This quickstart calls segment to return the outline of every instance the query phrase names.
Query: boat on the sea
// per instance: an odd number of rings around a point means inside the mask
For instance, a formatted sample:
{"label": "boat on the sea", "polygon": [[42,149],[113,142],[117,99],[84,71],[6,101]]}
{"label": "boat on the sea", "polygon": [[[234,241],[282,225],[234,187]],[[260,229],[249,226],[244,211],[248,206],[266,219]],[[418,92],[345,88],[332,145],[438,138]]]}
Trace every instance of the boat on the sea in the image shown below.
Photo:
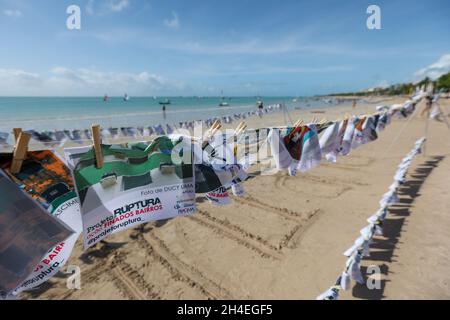
{"label": "boat on the sea", "polygon": [[162,105],[170,105],[171,103],[172,102],[168,99],[163,100],[165,101],[160,101],[159,104]]}
{"label": "boat on the sea", "polygon": [[130,99],[131,98],[127,95],[129,94],[125,94],[123,100],[124,102],[128,102]]}
{"label": "boat on the sea", "polygon": [[262,99],[260,98],[262,97],[257,97],[256,105],[258,108],[262,108],[264,105],[264,103]]}
{"label": "boat on the sea", "polygon": [[229,106],[229,104],[226,100],[225,102],[225,97],[223,95],[223,90],[222,92],[222,96],[221,100],[222,99],[220,103],[219,104],[220,107],[225,107]]}

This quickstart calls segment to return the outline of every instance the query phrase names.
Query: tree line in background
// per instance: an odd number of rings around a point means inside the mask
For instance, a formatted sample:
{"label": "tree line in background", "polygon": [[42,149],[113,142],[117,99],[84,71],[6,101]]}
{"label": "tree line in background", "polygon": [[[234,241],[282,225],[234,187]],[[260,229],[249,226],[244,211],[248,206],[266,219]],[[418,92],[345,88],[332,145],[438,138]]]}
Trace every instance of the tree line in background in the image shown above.
{"label": "tree line in background", "polygon": [[427,86],[431,82],[433,83],[435,88],[436,92],[450,92],[450,71],[440,77],[434,81],[429,78],[428,77],[417,83],[408,83],[391,85],[391,86],[383,88],[375,88],[359,92],[353,92],[334,94],[330,94],[330,96],[336,95],[345,96],[357,96],[380,95],[408,95],[414,92],[416,87],[422,87],[423,85]]}

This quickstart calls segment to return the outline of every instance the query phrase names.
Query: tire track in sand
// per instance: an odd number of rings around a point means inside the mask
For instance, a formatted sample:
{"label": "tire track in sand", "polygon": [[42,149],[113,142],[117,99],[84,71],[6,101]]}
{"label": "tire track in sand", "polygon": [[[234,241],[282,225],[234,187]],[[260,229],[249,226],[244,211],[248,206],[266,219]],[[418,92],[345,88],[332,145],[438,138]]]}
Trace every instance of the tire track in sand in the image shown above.
{"label": "tire track in sand", "polygon": [[115,276],[113,280],[118,287],[129,297],[134,300],[142,300],[153,299],[151,300],[162,299],[157,292],[153,292],[154,286],[147,283],[139,272],[130,265],[121,259],[114,262],[115,266],[112,270],[112,272]]}
{"label": "tire track in sand", "polygon": [[295,211],[280,207],[273,206],[262,201],[250,195],[246,195],[245,197],[240,197],[230,196],[233,200],[240,204],[244,204],[260,209],[264,210],[268,210],[284,218],[297,222],[303,222],[305,218],[305,215],[309,215],[309,212],[304,213]]}
{"label": "tire track in sand", "polygon": [[[108,271],[111,271],[111,266],[110,262],[112,258],[107,259],[96,259],[96,263],[91,267],[87,270],[82,270],[81,272],[82,282],[91,283],[97,282],[102,275],[107,275]],[[67,289],[65,292],[55,297],[60,300],[71,299],[72,295],[78,291]],[[106,263],[102,260],[107,260]]]}
{"label": "tire track in sand", "polygon": [[[319,208],[300,213],[301,212],[292,211],[285,208],[273,207],[247,195],[245,198],[240,198],[234,197],[233,199],[238,202],[252,206],[261,209],[271,209],[274,213],[279,214],[283,217],[296,221],[297,223],[293,229],[289,233],[285,234],[277,247],[269,244],[264,240],[254,235],[250,236],[261,239],[263,245],[268,245],[272,249],[278,251],[286,247],[293,249],[297,247],[306,230],[315,222],[324,211]],[[227,226],[231,226],[236,228],[240,227],[227,223]],[[255,204],[251,202],[255,200]],[[199,209],[199,213],[202,214],[202,213]]]}
{"label": "tire track in sand", "polygon": [[[332,195],[316,194],[308,194],[308,197],[319,198],[334,199],[340,196],[346,192],[352,189],[352,187],[341,184],[342,185],[338,185],[339,189],[335,188],[338,189]],[[280,176],[276,178],[275,184],[278,189],[282,189],[294,194],[298,195],[298,192],[303,192],[304,194],[305,190],[304,189],[300,190],[297,192],[288,186],[286,185],[289,178],[292,178],[288,176]],[[317,182],[323,184],[326,182]],[[294,186],[295,188],[295,183]]]}
{"label": "tire track in sand", "polygon": [[[366,157],[367,161],[358,163],[354,161],[351,162],[353,163],[327,163],[325,162],[320,165],[323,166],[333,168],[350,171],[356,171],[363,172],[365,171],[360,169],[366,168],[370,166],[374,163],[375,163],[376,159],[372,157]],[[352,160],[356,158],[353,154],[352,159]],[[362,159],[364,158],[359,158]]]}
{"label": "tire track in sand", "polygon": [[172,277],[176,280],[185,282],[191,287],[198,289],[206,298],[215,299],[231,299],[234,297],[227,290],[205,276],[196,268],[182,261],[174,254],[170,250],[164,242],[150,232],[138,235],[137,242],[147,251],[147,253],[153,257],[166,268]]}
{"label": "tire track in sand", "polygon": [[287,234],[281,242],[279,247],[283,248],[286,247],[290,249],[294,249],[298,247],[306,232],[319,218],[324,212],[322,209],[317,209],[308,213],[308,217],[303,224],[298,225],[290,232],[292,233]]}
{"label": "tire track in sand", "polygon": [[217,268],[215,265],[210,263],[209,259],[204,259],[204,254],[194,249],[189,243],[188,234],[182,229],[183,223],[175,223],[175,234],[177,238],[177,242],[182,249],[184,254],[188,256],[193,260],[192,263],[193,264],[202,266],[209,276],[216,280],[220,286],[225,280],[228,288],[229,287],[233,288],[234,299],[249,299],[249,295],[248,291],[243,288],[241,282],[237,283],[232,280],[228,277],[229,273],[224,274],[221,272],[216,270]]}
{"label": "tire track in sand", "polygon": [[197,223],[222,235],[232,240],[233,240],[247,248],[259,253],[263,258],[271,258],[277,260],[282,260],[283,256],[275,246],[271,245],[266,241],[260,237],[242,229],[239,227],[228,222],[223,221],[211,216],[210,214],[202,210],[198,210],[197,215],[190,216],[189,218]]}
{"label": "tire track in sand", "polygon": [[102,275],[106,275],[114,284],[124,296],[126,298],[135,300],[162,299],[154,290],[154,286],[145,281],[138,271],[129,264],[124,261],[126,253],[122,252],[122,249],[118,249],[113,255],[107,258],[99,259],[96,264],[83,274],[83,280],[89,283],[94,282]]}
{"label": "tire track in sand", "polygon": [[347,180],[343,179],[334,177],[332,178],[326,178],[307,173],[305,173],[301,175],[302,179],[304,179],[319,183],[326,184],[336,184],[336,182],[339,182],[339,184],[351,186],[357,185],[358,186],[368,186],[371,184],[360,182],[361,181]]}

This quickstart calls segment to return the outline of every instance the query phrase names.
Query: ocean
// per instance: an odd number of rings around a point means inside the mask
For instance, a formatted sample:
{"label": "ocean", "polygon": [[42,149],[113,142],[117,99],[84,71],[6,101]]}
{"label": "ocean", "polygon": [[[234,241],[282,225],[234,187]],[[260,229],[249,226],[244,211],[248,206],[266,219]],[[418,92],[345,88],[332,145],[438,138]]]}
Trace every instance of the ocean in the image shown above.
{"label": "ocean", "polygon": [[[10,132],[12,128],[17,127],[27,130],[33,129],[38,131],[53,130],[69,130],[90,128],[92,124],[100,124],[103,128],[114,127],[132,127],[162,124],[174,124],[185,121],[200,120],[256,110],[256,97],[234,97],[224,99],[230,105],[226,107],[219,107],[220,97],[162,97],[157,98],[149,97],[131,97],[129,101],[124,101],[123,97],[110,97],[108,101],[104,102],[102,97],[0,97],[0,131]],[[285,103],[288,108],[310,108],[323,106],[323,101],[310,98],[302,98],[295,102],[294,97],[262,97],[265,106],[278,103]],[[166,106],[166,112],[164,117],[160,101],[170,100],[171,104]]]}

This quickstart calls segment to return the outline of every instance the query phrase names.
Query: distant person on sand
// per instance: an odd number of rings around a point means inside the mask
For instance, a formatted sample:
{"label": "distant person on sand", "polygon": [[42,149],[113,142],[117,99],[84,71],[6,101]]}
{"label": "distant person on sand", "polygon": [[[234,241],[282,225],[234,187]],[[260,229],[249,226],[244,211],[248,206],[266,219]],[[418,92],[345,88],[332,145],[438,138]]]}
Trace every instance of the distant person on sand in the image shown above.
{"label": "distant person on sand", "polygon": [[427,96],[426,99],[426,105],[424,109],[423,109],[421,113],[421,117],[422,117],[426,114],[425,113],[429,114],[430,110],[431,110],[433,97],[431,96]]}
{"label": "distant person on sand", "polygon": [[166,105],[163,105],[162,107],[163,117],[165,121],[166,118]]}
{"label": "distant person on sand", "polygon": [[261,118],[262,116],[264,107],[263,102],[264,101],[258,101],[257,105],[258,109],[258,114]]}
{"label": "distant person on sand", "polygon": [[355,99],[353,102],[352,108],[355,109],[357,104],[357,102]]}

